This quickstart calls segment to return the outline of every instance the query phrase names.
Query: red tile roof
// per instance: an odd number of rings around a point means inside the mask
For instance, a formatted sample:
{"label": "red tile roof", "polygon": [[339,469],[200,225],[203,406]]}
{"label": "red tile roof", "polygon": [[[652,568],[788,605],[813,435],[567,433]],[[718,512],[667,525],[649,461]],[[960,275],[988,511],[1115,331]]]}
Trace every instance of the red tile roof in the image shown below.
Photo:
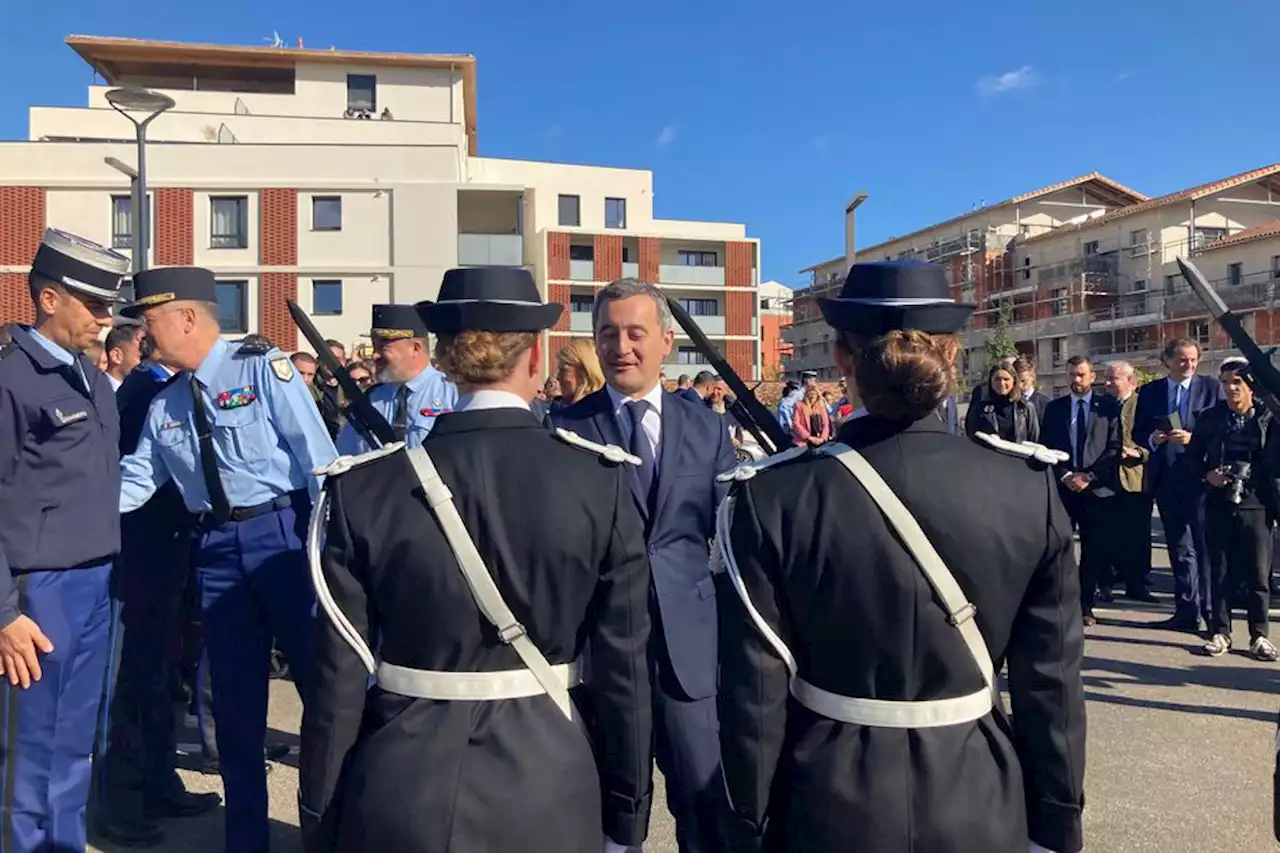
{"label": "red tile roof", "polygon": [[1203,253],[1271,237],[1280,236],[1280,218],[1257,225],[1205,246],[1200,252]]}
{"label": "red tile roof", "polygon": [[1280,173],[1280,163],[1278,163],[1161,196],[1145,200],[1110,212],[1102,216],[1079,223],[1061,226],[1050,231],[1021,240],[1023,245],[1079,231],[1179,202],[1196,200],[1210,196],[1221,191],[1254,182]]}

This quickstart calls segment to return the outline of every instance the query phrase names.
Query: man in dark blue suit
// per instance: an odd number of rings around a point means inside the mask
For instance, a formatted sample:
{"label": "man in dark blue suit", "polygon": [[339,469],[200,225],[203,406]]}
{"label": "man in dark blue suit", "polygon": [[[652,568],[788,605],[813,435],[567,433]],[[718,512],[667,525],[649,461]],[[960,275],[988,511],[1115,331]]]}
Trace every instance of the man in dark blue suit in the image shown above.
{"label": "man in dark blue suit", "polygon": [[716,811],[723,788],[720,771],[716,701],[717,659],[716,593],[707,564],[716,508],[727,487],[716,483],[715,477],[736,464],[732,444],[721,418],[703,404],[664,390],[658,382],[663,360],[669,354],[674,337],[671,314],[660,289],[633,279],[620,279],[598,292],[593,309],[595,343],[607,381],[605,388],[550,416],[552,424],[594,441],[622,446],[643,461],[633,470],[632,491],[644,520],[652,574],[651,605],[654,624],[649,658],[653,669],[656,760],[666,779],[668,806],[675,820],[680,853],[709,853],[723,849],[715,834]]}
{"label": "man in dark blue suit", "polygon": [[1200,352],[1197,343],[1181,337],[1168,342],[1161,356],[1169,376],[1140,387],[1133,429],[1134,442],[1152,450],[1145,477],[1151,482],[1170,555],[1176,590],[1174,615],[1162,626],[1175,630],[1197,632],[1201,618],[1207,623],[1211,614],[1209,561],[1205,537],[1205,493],[1197,471],[1185,452],[1199,415],[1225,398],[1220,381],[1196,374]]}

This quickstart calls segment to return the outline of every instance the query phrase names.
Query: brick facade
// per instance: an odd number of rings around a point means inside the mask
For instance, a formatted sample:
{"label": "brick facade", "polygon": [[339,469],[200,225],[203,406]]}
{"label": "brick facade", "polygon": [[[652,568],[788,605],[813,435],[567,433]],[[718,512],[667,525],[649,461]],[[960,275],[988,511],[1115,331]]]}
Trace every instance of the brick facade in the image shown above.
{"label": "brick facade", "polygon": [[638,261],[639,277],[642,282],[655,284],[659,281],[660,251],[661,246],[659,238],[640,237],[639,242],[639,257]]}
{"label": "brick facade", "polygon": [[740,377],[749,378],[754,376],[754,341],[731,340],[724,342],[724,351],[726,359]]}
{"label": "brick facade", "polygon": [[[547,275],[550,280],[569,280],[569,256],[570,234],[562,232],[549,232],[547,236]],[[567,305],[567,295],[564,300]]]}
{"label": "brick facade", "polygon": [[[281,266],[296,266],[298,262],[297,229],[298,215],[296,189],[274,189],[262,189],[260,196],[260,265],[264,267]],[[264,271],[259,281],[259,319],[257,331],[264,335],[282,350],[289,351],[297,348],[297,332],[285,302],[297,299],[297,274]]]}
{"label": "brick facade", "polygon": [[173,188],[157,188],[155,198],[156,221],[153,230],[156,241],[154,258],[157,266],[190,266],[194,264],[194,193],[191,189]]}
{"label": "brick facade", "polygon": [[594,279],[598,282],[611,282],[622,277],[622,237],[618,235],[594,235]]}
{"label": "brick facade", "polygon": [[754,283],[753,277],[754,263],[754,244],[747,242],[727,242],[725,248],[725,286],[730,287],[751,287]]}
{"label": "brick facade", "polygon": [[567,332],[570,325],[570,286],[566,284],[553,284],[548,284],[548,302],[558,302],[566,307],[554,326],[554,330],[560,332]]}
{"label": "brick facade", "polygon": [[753,335],[753,327],[755,292],[742,292],[726,291],[725,296],[726,308],[725,333],[729,335],[748,336]]}
{"label": "brick facade", "polygon": [[[39,187],[0,187],[0,265],[17,266],[29,266],[40,244],[46,225],[45,189]],[[28,323],[34,321],[34,310],[30,299],[26,273],[0,273],[0,323],[14,321]]]}

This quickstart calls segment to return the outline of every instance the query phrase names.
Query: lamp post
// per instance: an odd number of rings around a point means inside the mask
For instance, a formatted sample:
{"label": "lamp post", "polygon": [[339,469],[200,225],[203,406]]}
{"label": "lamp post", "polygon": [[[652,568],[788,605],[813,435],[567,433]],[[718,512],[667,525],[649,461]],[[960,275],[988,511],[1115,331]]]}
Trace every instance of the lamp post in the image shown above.
{"label": "lamp post", "polygon": [[846,232],[845,237],[845,245],[846,267],[851,267],[855,262],[856,258],[855,235],[855,211],[868,197],[868,193],[860,190],[846,206],[845,217]]}
{"label": "lamp post", "polygon": [[[146,144],[146,127],[159,115],[175,106],[175,101],[166,95],[142,88],[120,88],[107,91],[105,98],[111,106],[135,124],[137,143],[137,170],[132,170],[114,158],[107,158],[108,164],[128,175],[132,171],[132,266],[135,273],[145,270],[147,266],[149,227],[148,217],[145,150]],[[140,119],[130,113],[145,113],[145,118]]]}

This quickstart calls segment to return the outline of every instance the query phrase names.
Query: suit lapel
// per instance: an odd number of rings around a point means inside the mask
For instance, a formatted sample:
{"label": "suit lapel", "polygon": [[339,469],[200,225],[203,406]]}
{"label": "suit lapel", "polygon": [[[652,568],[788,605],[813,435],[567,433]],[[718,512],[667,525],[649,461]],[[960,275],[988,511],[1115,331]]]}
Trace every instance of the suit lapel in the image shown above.
{"label": "suit lapel", "polygon": [[[599,433],[602,443],[615,445],[629,450],[629,443],[624,441],[621,429],[613,410],[611,399],[606,390],[602,389],[595,394],[596,404],[591,419]],[[648,510],[646,498],[641,489],[638,475],[634,465],[627,465],[629,486],[636,504],[643,518],[648,522]]]}
{"label": "suit lapel", "polygon": [[663,406],[661,416],[661,447],[658,475],[658,489],[655,505],[655,517],[659,517],[678,475],[678,456],[683,437],[684,418],[678,410],[679,406],[673,395],[664,392]]}

